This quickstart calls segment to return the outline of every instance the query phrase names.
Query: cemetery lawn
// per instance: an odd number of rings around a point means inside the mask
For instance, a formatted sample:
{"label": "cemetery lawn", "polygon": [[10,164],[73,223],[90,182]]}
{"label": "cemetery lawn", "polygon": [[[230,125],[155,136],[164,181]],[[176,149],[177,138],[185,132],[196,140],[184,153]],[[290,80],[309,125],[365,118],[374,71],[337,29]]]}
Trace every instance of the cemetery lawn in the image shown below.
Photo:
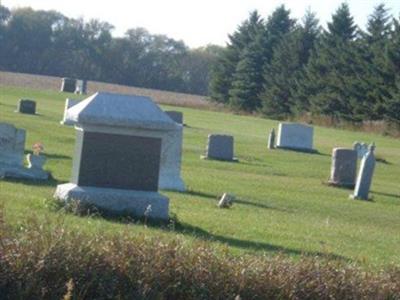
{"label": "cemetery lawn", "polygon": [[[281,150],[269,151],[266,146],[268,133],[271,128],[277,128],[278,122],[254,117],[200,110],[191,108],[163,107],[183,111],[185,121],[182,176],[189,190],[184,193],[160,191],[170,197],[170,214],[178,223],[165,228],[146,226],[142,223],[130,223],[96,217],[82,217],[56,210],[52,196],[57,184],[69,181],[75,138],[74,128],[60,125],[66,97],[79,98],[74,95],[1,86],[0,91],[0,122],[7,122],[27,130],[26,152],[30,151],[34,142],[43,142],[48,160],[45,166],[55,179],[42,184],[23,181],[0,181],[0,202],[5,210],[5,221],[17,230],[32,215],[51,225],[61,221],[69,229],[93,233],[130,235],[134,238],[139,235],[182,240],[189,247],[194,240],[204,240],[216,247],[226,247],[234,254],[275,255],[280,254],[298,259],[303,254],[347,261],[371,268],[379,268],[393,264],[400,265],[399,247],[400,241],[400,140],[373,134],[315,127],[314,144],[319,154],[310,154]],[[371,201],[349,200],[350,190],[326,186],[330,170],[332,147],[351,147],[355,140],[369,142],[375,141],[378,160],[372,186]],[[223,133],[235,135],[235,155],[239,160],[239,164],[199,159],[204,152],[208,133]],[[20,98],[36,99],[38,115],[33,116],[13,113]],[[231,209],[220,209],[216,207],[217,199],[225,192],[232,193],[238,198]]]}

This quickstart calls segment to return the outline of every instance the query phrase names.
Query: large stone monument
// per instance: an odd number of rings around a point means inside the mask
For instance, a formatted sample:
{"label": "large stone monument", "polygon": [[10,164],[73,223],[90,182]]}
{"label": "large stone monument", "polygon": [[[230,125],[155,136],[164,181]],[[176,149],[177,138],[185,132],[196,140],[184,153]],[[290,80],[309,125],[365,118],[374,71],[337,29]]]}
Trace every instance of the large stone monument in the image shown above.
{"label": "large stone monument", "polygon": [[329,182],[332,185],[353,188],[355,184],[355,180],[357,167],[357,152],[352,149],[338,148],[334,148],[332,152],[332,159],[331,174]]}
{"label": "large stone monument", "polygon": [[[144,216],[145,211],[150,212],[149,217],[161,219],[168,219],[168,198],[158,193],[159,181],[165,175],[173,178],[164,179],[164,183],[176,183],[171,181],[179,180],[180,187],[184,186],[180,176],[180,156],[182,129],[174,122],[150,99],[146,97],[122,95],[107,93],[97,93],[67,110],[66,121],[74,124],[77,131],[77,137],[71,182],[57,187],[55,197],[66,202],[77,200],[117,214],[122,213],[128,213],[137,216]],[[179,155],[179,157],[171,157],[171,153]]]}
{"label": "large stone monument", "polygon": [[227,161],[238,161],[238,159],[234,157],[234,140],[233,136],[228,135],[210,134],[208,137],[208,141],[206,151],[206,155],[201,157],[205,159],[211,159]]}
{"label": "large stone monument", "polygon": [[280,123],[278,130],[277,143],[276,147],[279,148],[295,150],[310,152],[314,152],[313,145],[313,127],[307,125],[296,123]]}
{"label": "large stone monument", "polygon": [[67,98],[65,102],[64,110],[63,119],[60,123],[63,125],[68,125],[66,126],[73,125],[73,123],[67,121],[66,116],[67,118],[67,110],[69,109],[78,103],[79,103],[79,100],[75,100]]}
{"label": "large stone monument", "polygon": [[67,92],[74,93],[76,89],[76,79],[70,78],[62,78],[62,82],[60,91],[63,92]]}
{"label": "large stone monument", "polygon": [[17,110],[17,112],[27,114],[36,114],[36,102],[32,100],[26,99],[20,99],[18,103]]}
{"label": "large stone monument", "polygon": [[28,154],[28,168],[24,168],[24,158],[25,140],[26,134],[25,130],[15,128],[13,125],[5,123],[0,123],[0,177],[39,180],[44,180],[48,179],[48,173],[43,170],[42,168],[45,161],[45,157],[39,153]]}
{"label": "large stone monument", "polygon": [[165,111],[166,114],[173,120],[177,123],[183,125],[183,113],[178,111]]}
{"label": "large stone monument", "polygon": [[368,200],[368,197],[371,185],[376,162],[374,154],[375,146],[374,144],[370,145],[368,153],[362,158],[361,164],[358,175],[354,192],[351,196],[351,198],[356,199]]}

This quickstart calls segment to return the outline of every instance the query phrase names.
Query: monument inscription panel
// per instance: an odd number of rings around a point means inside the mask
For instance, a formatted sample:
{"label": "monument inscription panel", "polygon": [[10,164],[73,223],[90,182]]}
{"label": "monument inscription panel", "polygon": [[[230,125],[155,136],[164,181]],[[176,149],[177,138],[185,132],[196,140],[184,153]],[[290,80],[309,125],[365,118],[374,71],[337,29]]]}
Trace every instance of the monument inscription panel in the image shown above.
{"label": "monument inscription panel", "polygon": [[107,188],[126,189],[146,191],[157,191],[158,187],[161,147],[161,138],[155,138],[93,132],[86,132],[78,131],[77,136],[76,153],[73,170],[72,182],[80,186],[87,186]]}

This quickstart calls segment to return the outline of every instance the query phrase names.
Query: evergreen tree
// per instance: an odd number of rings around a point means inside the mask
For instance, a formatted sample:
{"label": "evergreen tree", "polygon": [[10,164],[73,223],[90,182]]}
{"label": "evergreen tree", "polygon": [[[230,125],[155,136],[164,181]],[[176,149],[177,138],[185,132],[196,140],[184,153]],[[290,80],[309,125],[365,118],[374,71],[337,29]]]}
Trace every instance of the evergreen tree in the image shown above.
{"label": "evergreen tree", "polygon": [[303,24],[299,26],[292,32],[286,35],[275,49],[271,63],[265,67],[265,80],[264,91],[262,95],[262,110],[264,114],[279,118],[284,118],[293,114],[296,110],[295,100],[293,94],[296,81],[302,76],[301,71],[303,67],[307,62],[311,51],[314,47],[315,42],[319,34],[320,30],[315,14],[308,11],[303,19]]}
{"label": "evergreen tree", "polygon": [[241,24],[234,34],[229,36],[229,42],[225,50],[221,54],[211,71],[210,90],[210,96],[212,100],[223,103],[229,103],[229,90],[231,89],[236,69],[243,52],[250,43],[254,41],[261,30],[263,30],[263,21],[258,12],[253,10],[248,19]]}
{"label": "evergreen tree", "polygon": [[362,77],[362,69],[360,65],[360,50],[355,41],[357,34],[357,28],[350,13],[348,5],[344,3],[340,6],[332,17],[332,21],[328,25],[328,30],[322,35],[321,40],[310,59],[305,71],[306,81],[303,85],[304,97],[308,97],[310,104],[310,108],[313,113],[329,116],[333,119],[342,119],[351,120],[360,116],[354,116],[354,107],[361,107],[363,96],[363,90],[362,81],[358,80]]}

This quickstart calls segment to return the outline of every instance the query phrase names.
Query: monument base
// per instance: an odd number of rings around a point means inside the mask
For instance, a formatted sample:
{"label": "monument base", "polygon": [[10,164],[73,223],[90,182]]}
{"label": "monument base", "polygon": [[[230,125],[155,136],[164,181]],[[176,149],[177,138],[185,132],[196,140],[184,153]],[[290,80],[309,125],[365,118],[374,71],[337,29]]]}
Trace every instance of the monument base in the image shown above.
{"label": "monument base", "polygon": [[141,191],[119,189],[91,187],[82,187],[72,183],[65,183],[57,186],[54,197],[60,201],[67,203],[73,201],[78,201],[83,204],[92,205],[113,214],[120,215],[130,215],[138,217],[144,217],[147,210],[148,214],[147,217],[155,219],[168,220],[169,216],[169,199],[157,192]]}
{"label": "monument base", "polygon": [[222,161],[227,162],[239,162],[239,159],[238,158],[234,157],[231,159],[225,159],[219,158],[209,157],[205,155],[201,155],[200,157],[201,159],[210,160]]}
{"label": "monument base", "polygon": [[159,181],[159,189],[166,190],[182,192],[186,191],[186,188],[184,183],[182,179],[178,176],[171,176],[163,175],[165,176],[160,176]]}
{"label": "monument base", "polygon": [[25,167],[2,165],[0,163],[0,177],[7,178],[19,179],[34,180],[48,180],[49,176],[49,173],[41,169],[33,168],[25,168]]}
{"label": "monument base", "polygon": [[308,153],[312,153],[313,154],[318,153],[318,151],[314,149],[305,148],[301,148],[285,146],[278,146],[278,145],[274,148],[279,149],[293,151]]}
{"label": "monument base", "polygon": [[354,189],[355,185],[354,183],[346,183],[340,182],[329,180],[328,183],[328,185],[336,187],[351,189]]}

